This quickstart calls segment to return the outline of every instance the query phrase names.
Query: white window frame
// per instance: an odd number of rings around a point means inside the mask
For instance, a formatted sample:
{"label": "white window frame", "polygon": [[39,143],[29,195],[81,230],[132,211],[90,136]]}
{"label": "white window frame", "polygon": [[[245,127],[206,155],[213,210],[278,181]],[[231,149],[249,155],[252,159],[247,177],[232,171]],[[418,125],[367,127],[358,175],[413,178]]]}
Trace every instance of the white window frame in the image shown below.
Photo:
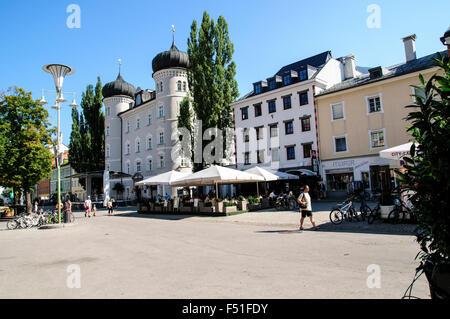
{"label": "white window frame", "polygon": [[147,150],[152,150],[153,148],[153,141],[152,136],[148,136],[147,139]]}
{"label": "white window frame", "polygon": [[140,139],[136,139],[135,142],[135,151],[136,153],[140,153],[140,147],[141,147],[140,143]]}
{"label": "white window frame", "polygon": [[146,165],[147,171],[151,172],[153,169],[153,159],[154,158],[151,157],[147,158]]}
{"label": "white window frame", "polygon": [[158,106],[158,118],[164,118],[164,107],[165,106],[162,105]]}
{"label": "white window frame", "polygon": [[[278,146],[277,148],[273,148],[269,149],[271,150],[271,161],[274,162],[279,162],[280,160],[280,149]],[[277,158],[274,158],[274,151],[278,152],[275,154],[277,154]]]}
{"label": "white window frame", "polygon": [[[371,115],[372,114],[377,114],[384,113],[383,102],[382,95],[383,94],[380,93],[376,94],[368,96],[365,97],[366,103],[366,112],[367,116]],[[380,111],[374,112],[370,112],[370,106],[369,99],[373,98],[377,98],[378,96],[380,100]]]}
{"label": "white window frame", "polygon": [[164,154],[159,154],[158,157],[158,165],[160,169],[164,168],[165,166],[165,161]]}
{"label": "white window frame", "polygon": [[[158,135],[158,145],[164,145],[164,132],[159,132]],[[161,138],[162,136],[162,140]]]}
{"label": "white window frame", "polygon": [[140,118],[137,118],[136,121],[136,129],[140,129]]}
{"label": "white window frame", "polygon": [[[142,161],[139,159],[137,159],[135,163],[135,172],[138,173],[142,172]],[[139,169],[138,166],[138,162],[139,164]]]}
{"label": "white window frame", "polygon": [[104,135],[109,136],[110,134],[110,128],[108,125],[106,128],[106,134]]}
{"label": "white window frame", "polygon": [[108,145],[110,144],[106,145],[106,151],[105,149],[106,158],[109,158],[110,156],[110,145]]}
{"label": "white window frame", "polygon": [[[382,149],[387,147],[386,130],[385,128],[381,128],[383,129],[370,130],[368,131],[369,139],[369,144],[370,148],[368,148],[372,151],[373,150],[377,150]],[[375,147],[373,146],[372,133],[376,133],[374,132],[382,132],[383,134],[384,140],[384,144],[383,146]]]}
{"label": "white window frame", "polygon": [[[342,120],[346,120],[345,109],[345,105],[344,101],[339,102],[330,104],[331,120],[331,122],[339,121]],[[333,112],[333,106],[337,106],[335,105],[342,105],[342,109],[343,117],[338,119],[334,119]]]}
{"label": "white window frame", "polygon": [[[349,152],[348,141],[348,134],[342,134],[344,135],[333,136],[333,140],[334,154],[344,154]],[[336,139],[338,139],[339,138],[345,138],[346,147],[346,151],[336,151]]]}
{"label": "white window frame", "polygon": [[152,114],[148,114],[147,120],[148,118],[148,125],[147,123],[148,126],[152,125]]}

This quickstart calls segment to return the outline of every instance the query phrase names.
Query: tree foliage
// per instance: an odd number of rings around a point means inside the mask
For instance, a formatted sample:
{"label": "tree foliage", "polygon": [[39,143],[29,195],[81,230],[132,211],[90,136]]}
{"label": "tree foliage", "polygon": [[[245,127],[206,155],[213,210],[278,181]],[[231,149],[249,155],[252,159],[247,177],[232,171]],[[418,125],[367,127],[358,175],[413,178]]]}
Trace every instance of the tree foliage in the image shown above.
{"label": "tree foliage", "polygon": [[[102,109],[102,86],[100,78],[98,77],[96,86],[88,85],[85,92],[82,95],[81,106],[82,110],[80,114],[76,109],[72,109],[72,130],[70,138],[69,151],[69,160],[73,168],[79,173],[94,171],[103,171],[105,166],[104,155],[105,148],[104,143],[104,122],[105,118]],[[80,180],[81,184],[84,186],[85,182]]]}
{"label": "tree foliage", "polygon": [[22,191],[26,193],[27,209],[31,213],[31,199],[30,194],[32,187],[44,179],[49,177],[51,173],[52,161],[53,154],[50,150],[51,142],[51,134],[49,129],[48,112],[38,102],[33,100],[31,92],[26,92],[22,88],[15,87],[12,94],[4,94],[0,99],[0,185],[14,188],[15,191]]}
{"label": "tree foliage", "polygon": [[[208,128],[218,128],[222,130],[226,128],[231,128],[233,123],[233,111],[230,105],[239,95],[237,83],[235,79],[236,70],[236,66],[232,59],[234,51],[234,47],[229,37],[228,26],[225,19],[221,16],[217,19],[217,25],[207,12],[204,12],[202,22],[199,29],[195,19],[191,26],[190,38],[188,40],[188,46],[189,64],[188,77],[190,93],[192,100],[192,108],[196,119],[202,121],[201,134]],[[205,167],[206,163],[204,162],[200,164],[194,164],[194,172]]]}
{"label": "tree foliage", "polygon": [[426,82],[421,74],[419,78],[422,85],[414,87],[424,94],[415,95],[415,104],[406,107],[413,108],[406,119],[412,123],[408,130],[417,142],[417,146],[413,143],[410,152],[410,157],[405,157],[407,173],[401,175],[402,182],[415,193],[411,199],[415,206],[419,222],[417,230],[417,238],[422,250],[421,259],[433,258],[438,263],[450,264],[450,216],[449,212],[450,202],[449,198],[450,190],[450,104],[449,100],[450,88],[450,63],[448,57],[442,57],[438,52],[438,59],[433,59],[443,72],[443,75],[436,74]]}

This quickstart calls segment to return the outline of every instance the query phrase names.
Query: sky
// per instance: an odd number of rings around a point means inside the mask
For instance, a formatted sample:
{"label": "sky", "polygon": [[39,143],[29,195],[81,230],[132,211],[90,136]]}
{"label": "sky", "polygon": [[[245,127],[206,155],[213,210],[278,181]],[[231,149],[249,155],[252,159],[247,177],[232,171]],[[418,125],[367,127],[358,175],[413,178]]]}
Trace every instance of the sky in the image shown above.
{"label": "sky", "polygon": [[[175,25],[175,43],[180,50],[187,51],[187,41],[193,19],[200,23],[205,10],[216,20],[221,14],[228,22],[230,37],[235,49],[233,59],[237,66],[236,78],[241,96],[252,90],[252,83],[272,76],[283,66],[330,49],[335,59],[353,53],[359,66],[389,66],[406,61],[402,38],[412,34],[417,34],[416,46],[418,57],[445,50],[439,39],[449,27],[450,0],[417,1],[413,0],[343,0],[339,1],[271,0],[201,0],[181,1],[129,0],[125,1],[107,0],[14,0],[0,0],[0,92],[16,85],[32,92],[35,99],[40,98],[42,89],[55,90],[52,76],[42,70],[42,66],[51,63],[61,63],[75,68],[75,73],[66,77],[63,88],[64,92],[76,92],[78,105],[88,84],[95,84],[99,75],[103,84],[115,80],[118,73],[118,58],[122,60],[122,77],[136,87],[155,89],[151,65],[152,60],[158,53],[169,49],[172,41],[171,25]],[[72,122],[69,96],[65,96],[69,101],[63,107],[61,113],[61,128],[64,143],[68,145]],[[72,21],[73,10],[66,12],[71,3],[80,7],[80,28],[69,28],[66,20]],[[51,123],[56,126],[56,111],[51,109],[56,96],[46,94]]]}

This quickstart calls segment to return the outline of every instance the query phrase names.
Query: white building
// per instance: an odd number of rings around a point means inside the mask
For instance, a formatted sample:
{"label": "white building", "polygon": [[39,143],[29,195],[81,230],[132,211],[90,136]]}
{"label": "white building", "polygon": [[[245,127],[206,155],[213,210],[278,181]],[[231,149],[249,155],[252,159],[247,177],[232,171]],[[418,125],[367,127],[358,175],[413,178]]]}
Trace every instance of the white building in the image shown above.
{"label": "white building", "polygon": [[287,172],[302,169],[307,169],[319,172],[318,158],[317,131],[317,121],[314,95],[344,80],[344,59],[333,59],[330,50],[283,67],[273,76],[264,81],[259,81],[253,84],[254,88],[252,92],[232,104],[234,109],[236,136],[236,155],[238,169],[247,169],[255,165],[268,167],[273,169]]}
{"label": "white building", "polygon": [[[187,96],[188,88],[187,68],[189,64],[188,53],[179,51],[173,42],[170,50],[160,53],[153,59],[152,66],[156,90],[148,90],[136,89],[130,84],[124,81],[120,73],[115,81],[106,84],[103,88],[105,111],[105,165],[106,171],[115,172],[122,172],[132,176],[133,178],[111,179],[109,182],[109,189],[113,190],[115,183],[122,183],[125,189],[123,195],[124,199],[135,199],[133,179],[139,179],[151,177],[174,169],[190,171],[190,163],[183,161],[179,157],[173,160],[171,154],[174,143],[171,138],[173,132],[177,127],[177,118],[181,101]],[[149,196],[151,191],[145,190],[144,196]],[[111,191],[110,196],[119,197],[115,192]],[[171,189],[165,189],[166,193],[171,193]],[[162,194],[162,188],[156,191]],[[108,187],[105,184],[105,192]]]}

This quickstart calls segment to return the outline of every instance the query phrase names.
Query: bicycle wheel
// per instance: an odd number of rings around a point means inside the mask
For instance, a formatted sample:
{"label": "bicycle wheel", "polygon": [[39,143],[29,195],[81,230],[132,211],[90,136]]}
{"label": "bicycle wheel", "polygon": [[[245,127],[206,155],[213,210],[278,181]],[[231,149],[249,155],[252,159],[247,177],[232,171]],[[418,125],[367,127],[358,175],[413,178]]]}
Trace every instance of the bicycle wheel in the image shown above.
{"label": "bicycle wheel", "polygon": [[394,208],[389,214],[388,217],[388,222],[393,224],[397,224],[399,222],[400,216],[400,215],[397,209]]}
{"label": "bicycle wheel", "polygon": [[373,223],[375,220],[375,215],[372,211],[369,216],[368,214],[367,220],[368,222],[368,224],[373,224]]}
{"label": "bicycle wheel", "polygon": [[289,203],[289,209],[291,210],[295,210],[296,208],[296,204],[295,200],[290,200]]}
{"label": "bicycle wheel", "polygon": [[341,211],[337,209],[335,209],[330,212],[330,220],[333,224],[337,225],[342,223],[343,219],[343,215]]}
{"label": "bicycle wheel", "polygon": [[370,207],[366,205],[363,207],[362,205],[360,208],[360,214],[362,221],[365,221],[366,218],[372,214],[372,211]]}
{"label": "bicycle wheel", "polygon": [[281,211],[282,209],[283,208],[281,203],[276,203],[275,206],[276,210]]}
{"label": "bicycle wheel", "polygon": [[7,227],[9,230],[13,230],[17,228],[18,226],[18,224],[16,220],[10,220],[12,221],[8,221],[7,226]]}

